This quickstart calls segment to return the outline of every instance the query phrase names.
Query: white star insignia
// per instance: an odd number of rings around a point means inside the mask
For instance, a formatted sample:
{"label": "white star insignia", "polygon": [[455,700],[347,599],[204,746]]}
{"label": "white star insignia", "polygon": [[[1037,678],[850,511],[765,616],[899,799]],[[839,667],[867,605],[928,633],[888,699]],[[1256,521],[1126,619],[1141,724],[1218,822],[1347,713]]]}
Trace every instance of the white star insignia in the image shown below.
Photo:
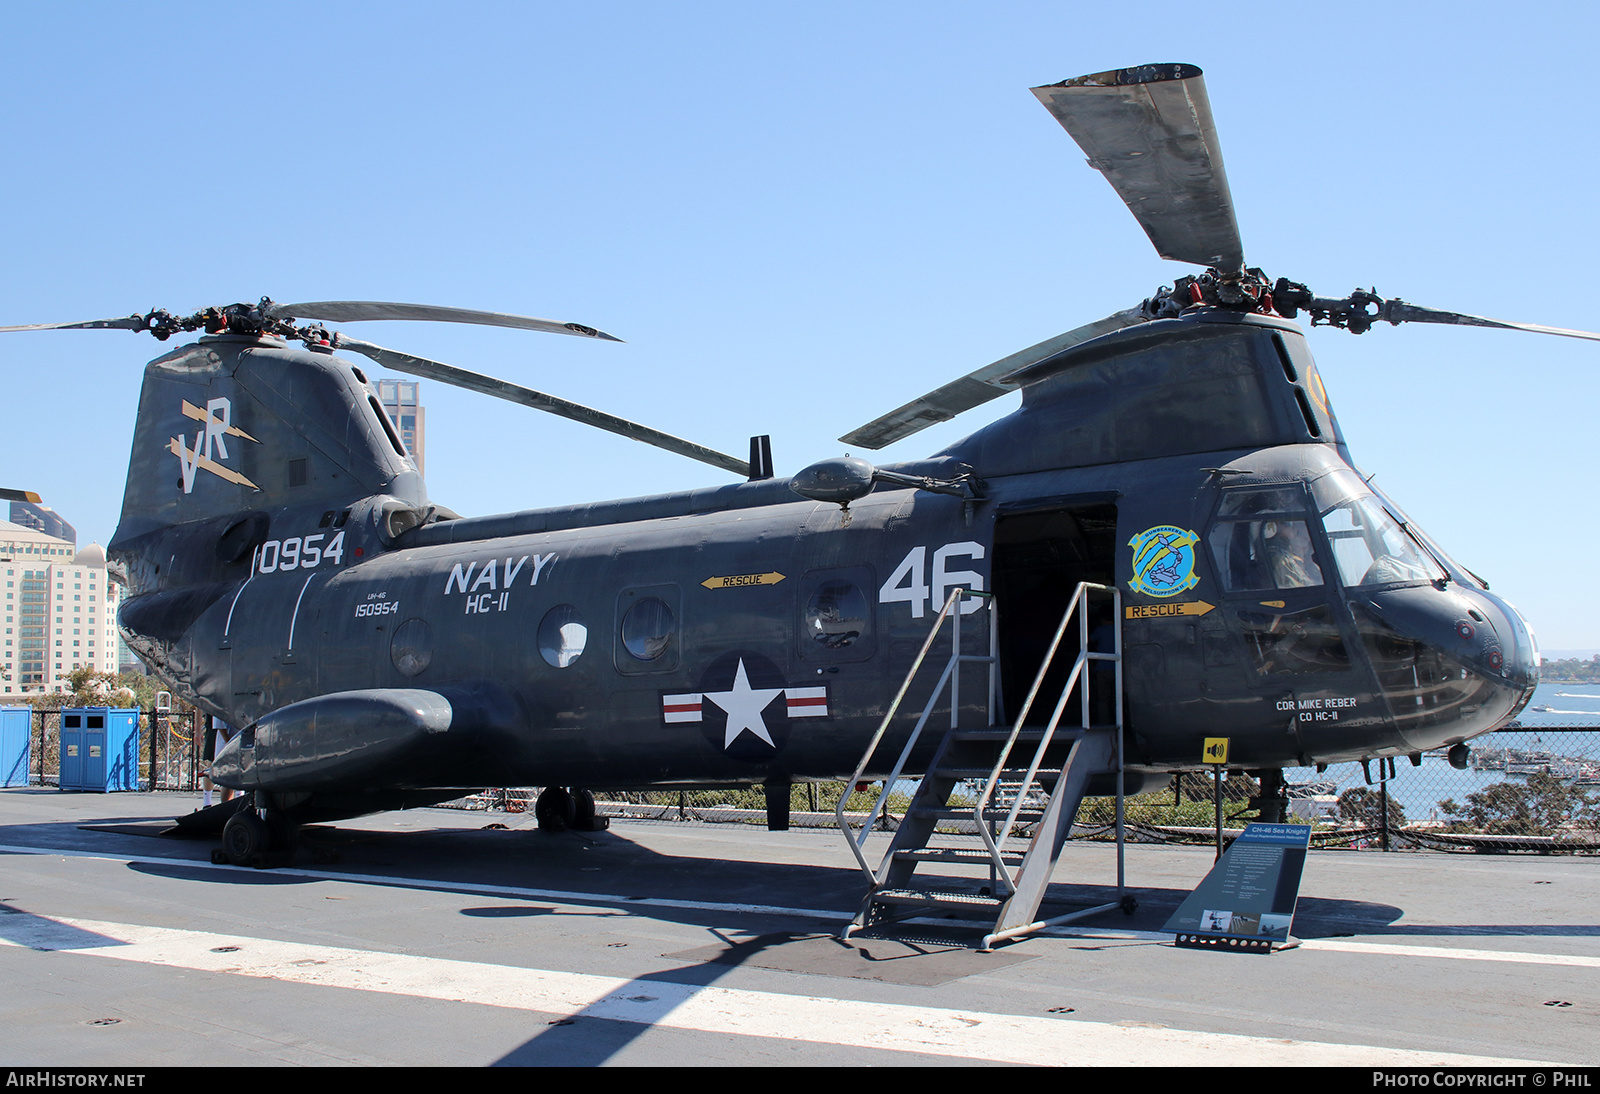
{"label": "white star insignia", "polygon": [[744,663],[740,658],[731,691],[719,693],[704,693],[704,697],[727,713],[724,748],[730,747],[739,734],[747,730],[772,747],[776,747],[764,723],[762,712],[772,700],[783,692],[784,688],[752,689],[749,684]]}

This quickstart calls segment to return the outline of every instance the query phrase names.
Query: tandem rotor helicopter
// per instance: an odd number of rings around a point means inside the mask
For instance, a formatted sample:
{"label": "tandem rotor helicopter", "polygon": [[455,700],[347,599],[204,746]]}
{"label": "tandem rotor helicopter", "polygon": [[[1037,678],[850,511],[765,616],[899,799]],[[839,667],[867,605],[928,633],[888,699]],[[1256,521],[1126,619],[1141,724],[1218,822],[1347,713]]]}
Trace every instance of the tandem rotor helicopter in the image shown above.
{"label": "tandem rotor helicopter", "polygon": [[[1169,63],[1105,72],[1032,89],[1130,208],[1161,256],[1202,268],[1135,306],[1028,348],[940,387],[840,438],[853,449],[876,449],[1012,391],[1021,408],[925,460],[881,466],[844,456],[777,479],[761,437],[742,459],[531,389],[345,336],[323,324],[402,319],[485,324],[610,340],[591,326],[443,307],[365,302],[247,305],[0,330],[109,329],[204,335],[146,365],[121,518],[108,553],[127,586],[118,624],[128,644],[176,693],[242,731],[217,757],[212,778],[250,795],[223,832],[225,854],[240,864],[292,845],[298,824],[447,799],[481,786],[543,785],[542,827],[593,823],[592,790],[765,785],[773,823],[780,822],[792,782],[850,777],[942,609],[954,604],[970,647],[998,658],[998,684],[962,690],[956,717],[975,727],[1016,722],[1053,642],[1080,642],[1058,625],[1081,582],[1118,590],[1120,609],[1096,608],[1094,644],[1120,652],[1120,701],[1125,779],[1198,767],[1203,737],[1231,737],[1230,768],[1258,771],[1456,749],[1520,712],[1536,685],[1538,654],[1528,624],[1357,473],[1296,316],[1361,333],[1381,322],[1453,323],[1600,339],[1597,335],[1432,310],[1362,292],[1334,300],[1246,265],[1200,69]],[[346,351],[390,368],[539,408],[702,461],[744,481],[659,496],[468,518],[433,503],[362,367]],[[901,750],[915,717],[908,709],[887,724],[880,756]],[[932,740],[910,750],[907,771],[928,769]]]}

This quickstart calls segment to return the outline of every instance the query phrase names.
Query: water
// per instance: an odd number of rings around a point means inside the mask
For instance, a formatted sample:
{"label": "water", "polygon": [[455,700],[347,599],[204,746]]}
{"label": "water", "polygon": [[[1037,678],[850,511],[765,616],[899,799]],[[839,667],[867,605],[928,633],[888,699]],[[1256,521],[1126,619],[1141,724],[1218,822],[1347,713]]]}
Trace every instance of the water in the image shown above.
{"label": "water", "polygon": [[[1468,743],[1475,753],[1492,749],[1544,750],[1556,757],[1569,757],[1600,761],[1600,685],[1547,683],[1539,685],[1528,708],[1520,715],[1521,731],[1486,734]],[[1444,819],[1436,806],[1440,800],[1451,799],[1464,806],[1466,795],[1500,782],[1520,781],[1521,776],[1502,770],[1456,770],[1439,754],[1424,754],[1422,767],[1413,767],[1405,757],[1396,759],[1396,776],[1388,782],[1388,793],[1402,805],[1408,820]],[[1334,794],[1366,784],[1360,764],[1341,764],[1318,776],[1313,768],[1285,768],[1284,776],[1291,784],[1331,780],[1337,784]],[[1539,726],[1593,726],[1593,732],[1539,732]],[[1600,798],[1600,787],[1585,787],[1592,794]],[[1371,765],[1374,778],[1380,773],[1376,761]],[[1551,707],[1549,711],[1533,711],[1534,706]]]}

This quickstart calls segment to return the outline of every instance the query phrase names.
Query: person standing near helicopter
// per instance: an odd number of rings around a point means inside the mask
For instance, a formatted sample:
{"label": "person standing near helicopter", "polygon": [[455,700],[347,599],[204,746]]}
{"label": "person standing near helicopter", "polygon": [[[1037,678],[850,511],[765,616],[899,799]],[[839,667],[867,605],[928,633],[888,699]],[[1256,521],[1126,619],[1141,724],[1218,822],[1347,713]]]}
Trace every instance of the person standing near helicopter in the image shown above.
{"label": "person standing near helicopter", "polygon": [[[208,714],[207,719],[208,726],[204,737],[202,756],[204,762],[203,785],[203,808],[211,807],[213,786],[210,773],[211,765],[217,755],[234,735],[234,727]],[[220,801],[225,803],[233,798],[237,791],[228,787],[222,787]]]}

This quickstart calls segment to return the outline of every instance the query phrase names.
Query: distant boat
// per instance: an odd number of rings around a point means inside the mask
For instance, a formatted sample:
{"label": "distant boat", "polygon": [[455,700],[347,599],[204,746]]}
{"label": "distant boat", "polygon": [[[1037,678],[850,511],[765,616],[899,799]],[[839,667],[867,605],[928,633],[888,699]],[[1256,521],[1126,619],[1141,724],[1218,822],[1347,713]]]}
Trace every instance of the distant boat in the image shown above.
{"label": "distant boat", "polygon": [[1536,705],[1530,708],[1532,712],[1552,712],[1553,708],[1547,705]]}

